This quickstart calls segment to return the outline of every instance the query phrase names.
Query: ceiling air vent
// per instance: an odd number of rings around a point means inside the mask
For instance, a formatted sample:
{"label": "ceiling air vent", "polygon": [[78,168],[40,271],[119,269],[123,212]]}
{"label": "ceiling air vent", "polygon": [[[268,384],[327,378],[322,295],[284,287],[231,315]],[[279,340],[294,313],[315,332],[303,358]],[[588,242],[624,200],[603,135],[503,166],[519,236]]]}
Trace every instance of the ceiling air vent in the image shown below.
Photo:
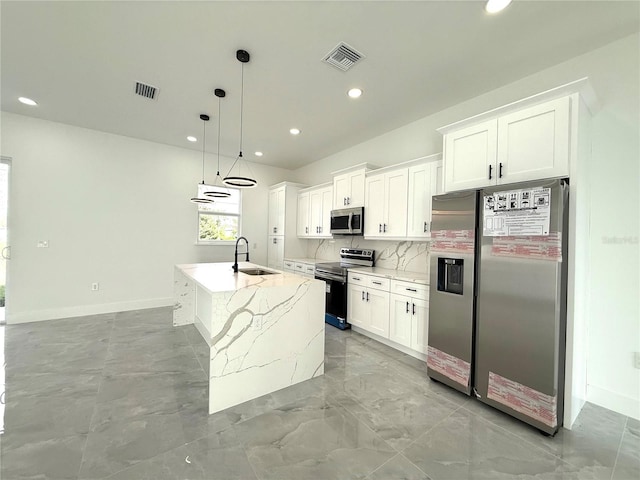
{"label": "ceiling air vent", "polygon": [[136,94],[153,100],[157,97],[158,91],[156,87],[139,82],[136,82],[135,91]]}
{"label": "ceiling air vent", "polygon": [[323,58],[323,61],[343,71],[347,71],[365,56],[352,47],[343,42],[341,42]]}

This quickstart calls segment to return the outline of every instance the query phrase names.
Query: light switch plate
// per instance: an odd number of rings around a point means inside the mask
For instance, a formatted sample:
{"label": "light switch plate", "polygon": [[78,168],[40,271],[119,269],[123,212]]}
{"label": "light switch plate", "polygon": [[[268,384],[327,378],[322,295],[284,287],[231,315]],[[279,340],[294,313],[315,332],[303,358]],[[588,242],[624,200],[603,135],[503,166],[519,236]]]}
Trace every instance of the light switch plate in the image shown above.
{"label": "light switch plate", "polygon": [[634,352],[634,366],[636,369],[640,369],[640,352]]}
{"label": "light switch plate", "polygon": [[49,247],[48,240],[39,240],[37,243],[37,248],[47,248]]}

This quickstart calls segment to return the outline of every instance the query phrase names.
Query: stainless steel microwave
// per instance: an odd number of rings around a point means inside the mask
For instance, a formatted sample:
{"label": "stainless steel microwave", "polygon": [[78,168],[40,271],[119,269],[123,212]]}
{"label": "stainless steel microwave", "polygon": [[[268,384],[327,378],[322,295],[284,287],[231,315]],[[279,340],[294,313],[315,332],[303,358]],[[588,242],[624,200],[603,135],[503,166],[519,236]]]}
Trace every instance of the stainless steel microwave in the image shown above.
{"label": "stainless steel microwave", "polygon": [[351,208],[335,210],[331,211],[331,218],[330,233],[337,235],[363,235],[364,231],[364,207],[354,207]]}

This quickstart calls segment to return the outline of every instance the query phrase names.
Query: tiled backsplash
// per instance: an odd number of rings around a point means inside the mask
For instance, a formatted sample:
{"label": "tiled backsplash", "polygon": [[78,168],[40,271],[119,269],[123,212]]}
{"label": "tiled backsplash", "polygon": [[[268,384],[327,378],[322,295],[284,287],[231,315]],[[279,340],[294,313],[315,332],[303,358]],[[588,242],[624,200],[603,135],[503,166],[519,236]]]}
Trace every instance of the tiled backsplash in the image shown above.
{"label": "tiled backsplash", "polygon": [[425,273],[429,273],[429,250],[430,244],[426,242],[415,242],[407,241],[399,242],[366,240],[362,237],[356,236],[349,237],[338,237],[333,239],[317,240],[309,240],[307,247],[307,256],[316,260],[339,261],[340,248],[359,248],[375,250],[375,266],[389,269]]}

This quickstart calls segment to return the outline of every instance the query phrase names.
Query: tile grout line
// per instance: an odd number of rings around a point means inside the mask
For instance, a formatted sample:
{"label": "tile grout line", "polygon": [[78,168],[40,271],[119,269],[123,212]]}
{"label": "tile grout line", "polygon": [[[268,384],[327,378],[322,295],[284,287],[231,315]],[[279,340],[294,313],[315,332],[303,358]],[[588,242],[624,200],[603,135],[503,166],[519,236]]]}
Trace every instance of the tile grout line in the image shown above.
{"label": "tile grout line", "polygon": [[194,355],[203,372],[208,379],[210,377],[209,376],[203,366],[199,359],[194,346],[187,335],[185,330],[181,329],[187,341],[187,342],[191,348]]}
{"label": "tile grout line", "polygon": [[629,419],[628,415],[627,418],[625,422],[625,424],[622,430],[622,433],[618,447],[615,460],[612,469],[610,479],[612,480],[616,469],[622,445],[627,428],[629,420]]}
{"label": "tile grout line", "polygon": [[82,454],[81,459],[76,478],[80,480],[80,473],[82,469],[84,462],[84,458],[88,441],[89,436],[91,433],[91,427],[93,426],[93,422],[97,412],[97,407],[98,403],[97,400],[103,383],[104,377],[104,372],[106,368],[106,364],[111,350],[111,342],[115,328],[115,323],[117,312],[113,314],[111,333],[110,331],[108,340],[107,351],[105,355],[104,363],[102,369],[100,373],[100,381],[95,396],[95,400],[93,410],[85,440],[82,450]]}

